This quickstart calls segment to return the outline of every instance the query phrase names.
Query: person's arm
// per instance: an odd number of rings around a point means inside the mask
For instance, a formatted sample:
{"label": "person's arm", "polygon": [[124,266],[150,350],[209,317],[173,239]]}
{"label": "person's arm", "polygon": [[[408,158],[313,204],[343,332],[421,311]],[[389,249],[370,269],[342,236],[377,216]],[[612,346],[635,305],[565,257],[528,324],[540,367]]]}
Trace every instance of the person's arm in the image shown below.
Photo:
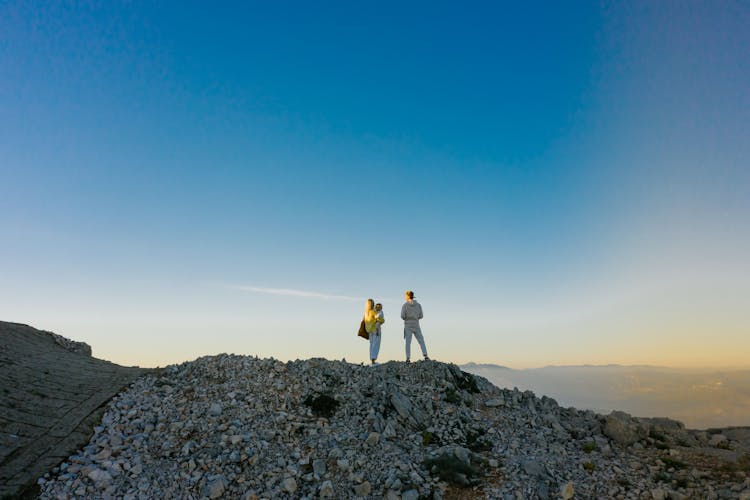
{"label": "person's arm", "polygon": [[406,320],[406,302],[402,307],[400,316],[402,320]]}
{"label": "person's arm", "polygon": [[423,317],[423,313],[421,304],[419,304],[419,308],[418,319],[422,319]]}
{"label": "person's arm", "polygon": [[383,324],[385,322],[384,315],[381,311],[378,315],[377,320],[380,324]]}

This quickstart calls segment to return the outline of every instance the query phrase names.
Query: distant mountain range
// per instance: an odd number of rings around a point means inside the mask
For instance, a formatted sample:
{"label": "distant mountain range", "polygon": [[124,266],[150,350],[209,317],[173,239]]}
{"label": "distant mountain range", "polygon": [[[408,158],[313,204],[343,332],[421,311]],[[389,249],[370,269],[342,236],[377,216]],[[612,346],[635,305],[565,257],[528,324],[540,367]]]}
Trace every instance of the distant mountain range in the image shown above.
{"label": "distant mountain range", "polygon": [[469,363],[460,367],[465,371],[483,376],[500,387],[511,388],[515,387],[555,398],[561,405],[592,409],[601,413],[608,413],[613,410],[622,410],[640,417],[668,417],[682,421],[687,427],[701,429],[705,428],[750,425],[750,370],[695,370],[648,366],[603,365],[557,366],[518,370],[499,365]]}

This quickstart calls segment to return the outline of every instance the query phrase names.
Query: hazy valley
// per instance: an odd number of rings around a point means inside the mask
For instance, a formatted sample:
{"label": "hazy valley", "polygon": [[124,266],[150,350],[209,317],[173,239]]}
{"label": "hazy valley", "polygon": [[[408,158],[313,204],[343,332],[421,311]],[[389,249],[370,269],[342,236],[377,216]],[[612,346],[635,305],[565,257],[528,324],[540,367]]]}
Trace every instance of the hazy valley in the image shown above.
{"label": "hazy valley", "polygon": [[642,417],[668,416],[681,421],[689,428],[703,428],[750,425],[750,370],[694,370],[647,366],[623,366],[617,365],[595,366],[555,366],[520,370],[492,364],[481,364],[469,363],[461,367],[466,371],[483,376],[498,386],[532,391],[555,398],[560,405],[591,409],[601,413],[620,410]]}

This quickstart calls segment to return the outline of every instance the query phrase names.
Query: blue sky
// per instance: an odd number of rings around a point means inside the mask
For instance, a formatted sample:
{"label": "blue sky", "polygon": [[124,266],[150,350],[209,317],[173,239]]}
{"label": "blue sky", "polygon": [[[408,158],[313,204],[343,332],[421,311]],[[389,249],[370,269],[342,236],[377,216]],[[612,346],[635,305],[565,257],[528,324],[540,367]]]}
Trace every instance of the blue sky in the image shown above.
{"label": "blue sky", "polygon": [[125,364],[162,365],[220,351],[294,359],[317,356],[363,360],[367,349],[354,335],[365,296],[384,301],[387,319],[382,358],[402,359],[402,341],[397,315],[404,289],[414,289],[425,310],[424,332],[434,357],[448,360],[494,362],[517,367],[575,363],[646,363],[691,366],[745,365],[749,350],[750,134],[750,8],[740,2],[717,5],[694,2],[479,4],[469,7],[446,3],[245,3],[237,5],[118,3],[99,5],[8,2],[0,5],[0,212],[0,319],[27,323],[91,343],[100,356]]}

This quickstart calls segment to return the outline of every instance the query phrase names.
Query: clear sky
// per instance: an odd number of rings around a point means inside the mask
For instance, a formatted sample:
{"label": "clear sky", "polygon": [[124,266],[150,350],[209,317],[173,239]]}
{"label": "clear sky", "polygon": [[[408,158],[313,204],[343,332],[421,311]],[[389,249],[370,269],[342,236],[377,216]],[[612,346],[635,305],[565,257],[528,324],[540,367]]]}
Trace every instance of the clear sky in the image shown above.
{"label": "clear sky", "polygon": [[644,363],[677,366],[750,366],[750,5],[746,2],[442,2],[125,2],[9,2],[0,2],[0,319],[26,323],[92,344],[95,355],[124,364],[163,365],[223,351],[291,359],[318,356],[366,361],[367,344],[355,336],[366,296],[384,302],[386,319],[381,360],[404,358],[399,311],[405,289],[413,289],[426,312],[422,327],[432,356],[440,360],[488,362],[517,367],[563,364]]}

